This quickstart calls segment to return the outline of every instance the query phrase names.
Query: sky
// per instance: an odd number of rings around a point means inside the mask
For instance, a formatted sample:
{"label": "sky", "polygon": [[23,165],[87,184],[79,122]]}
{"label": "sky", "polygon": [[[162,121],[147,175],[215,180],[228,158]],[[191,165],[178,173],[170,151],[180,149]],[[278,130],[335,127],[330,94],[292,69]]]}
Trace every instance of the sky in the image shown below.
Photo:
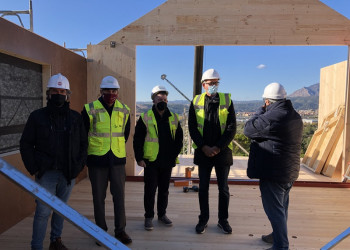
{"label": "sky", "polygon": [[[348,46],[204,46],[204,53],[203,70],[214,68],[219,72],[221,79],[218,91],[231,93],[232,99],[237,101],[252,100],[260,100],[264,87],[271,82],[280,82],[289,94],[300,88],[309,86],[320,81],[320,68],[346,60],[348,55]],[[33,6],[33,12],[34,32],[43,37],[67,48],[86,48],[87,44],[97,44],[129,24],[146,14],[167,0],[32,0]],[[193,88],[194,46],[136,46],[136,101],[150,101],[151,89],[156,85],[164,85],[169,91],[168,99],[172,101],[185,99],[171,86],[160,78],[161,74],[166,74],[168,79],[190,99],[192,99]],[[29,0],[0,0],[0,10],[29,10]],[[350,19],[350,0],[320,0],[340,13]],[[29,15],[20,15],[25,27],[29,29]],[[16,16],[7,16],[6,19],[20,25]]]}

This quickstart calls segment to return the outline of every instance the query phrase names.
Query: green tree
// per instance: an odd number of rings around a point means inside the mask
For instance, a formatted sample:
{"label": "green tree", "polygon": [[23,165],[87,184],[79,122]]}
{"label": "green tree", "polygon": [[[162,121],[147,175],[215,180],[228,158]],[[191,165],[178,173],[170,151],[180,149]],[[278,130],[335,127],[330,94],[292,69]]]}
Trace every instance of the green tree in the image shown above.
{"label": "green tree", "polygon": [[[245,135],[240,133],[236,133],[234,140],[239,144],[245,149],[249,152],[250,144],[250,139],[245,136]],[[247,156],[246,153],[244,153],[242,149],[241,149],[237,146],[234,143],[233,145],[233,155],[238,156]]]}

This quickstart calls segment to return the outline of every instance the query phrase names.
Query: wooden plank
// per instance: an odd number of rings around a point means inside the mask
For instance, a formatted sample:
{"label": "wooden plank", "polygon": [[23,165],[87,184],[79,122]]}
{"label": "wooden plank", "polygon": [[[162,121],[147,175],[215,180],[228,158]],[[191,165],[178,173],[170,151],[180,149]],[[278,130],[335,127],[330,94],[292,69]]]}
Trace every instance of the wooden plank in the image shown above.
{"label": "wooden plank", "polygon": [[308,148],[302,161],[306,166],[316,173],[320,173],[325,162],[330,152],[335,141],[340,135],[342,132],[344,122],[342,118],[344,115],[345,106],[339,106],[336,110],[330,113],[322,123],[322,127],[319,128],[314,134]]}
{"label": "wooden plank", "polygon": [[301,162],[307,166],[308,166],[311,160],[313,154],[317,147],[319,141],[321,137],[324,130],[323,128],[316,130],[309,144],[304,156]]}
{"label": "wooden plank", "polygon": [[269,45],[349,45],[350,29],[349,31],[350,20],[340,14],[318,0],[291,1],[291,0],[275,1],[219,0],[214,3],[210,0],[202,1],[193,0],[189,1],[169,0],[147,14],[101,42],[100,45],[108,45],[110,41],[117,41],[118,43],[140,45]]}
{"label": "wooden plank", "polygon": [[343,114],[339,116],[337,122],[334,122],[328,126],[327,127],[327,132],[324,141],[318,150],[319,150],[319,153],[316,158],[314,164],[310,166],[313,170],[314,168],[315,173],[321,173],[322,169],[333,146],[338,141],[339,137],[342,133],[343,132],[344,124]]}
{"label": "wooden plank", "polygon": [[322,128],[322,132],[312,153],[312,155],[307,165],[314,171],[316,170],[313,166],[319,154],[323,152],[322,151],[321,148],[323,144],[328,143],[329,135],[329,134],[333,132],[334,126],[335,125],[337,121],[337,117],[332,117],[328,122],[327,120],[324,124],[324,127]]}

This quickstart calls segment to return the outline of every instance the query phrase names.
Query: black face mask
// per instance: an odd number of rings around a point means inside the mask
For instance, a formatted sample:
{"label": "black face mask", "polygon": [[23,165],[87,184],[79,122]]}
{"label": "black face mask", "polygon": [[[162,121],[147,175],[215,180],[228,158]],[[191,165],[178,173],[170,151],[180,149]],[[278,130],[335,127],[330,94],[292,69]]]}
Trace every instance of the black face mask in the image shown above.
{"label": "black face mask", "polygon": [[58,107],[64,106],[62,105],[65,103],[66,99],[66,95],[56,94],[52,94],[50,100],[52,103],[54,105]]}
{"label": "black face mask", "polygon": [[158,110],[160,111],[164,111],[167,107],[167,103],[165,102],[158,102],[160,103],[156,103],[158,104],[156,105]]}

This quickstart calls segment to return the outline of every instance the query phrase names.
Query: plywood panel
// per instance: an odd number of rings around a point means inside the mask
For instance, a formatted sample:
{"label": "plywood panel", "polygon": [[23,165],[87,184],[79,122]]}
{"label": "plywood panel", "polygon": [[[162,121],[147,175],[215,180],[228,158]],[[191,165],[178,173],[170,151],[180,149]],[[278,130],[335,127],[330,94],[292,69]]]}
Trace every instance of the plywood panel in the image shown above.
{"label": "plywood panel", "polygon": [[350,160],[350,108],[349,110],[350,104],[350,46],[348,46],[348,63],[346,73],[347,77],[346,78],[346,87],[347,85],[346,92],[346,103],[345,122],[344,134],[343,155],[343,159],[342,163],[343,169],[347,168],[349,164]]}
{"label": "plywood panel", "polygon": [[281,0],[257,1],[237,0],[233,1],[227,0],[180,0],[169,0],[160,6],[103,41],[99,44],[108,45],[111,40],[121,44],[150,45],[277,45],[345,45],[350,44],[350,20],[330,8],[318,0]]}
{"label": "plywood panel", "polygon": [[320,74],[320,88],[319,105],[318,126],[320,127],[328,114],[334,110],[340,105],[345,105],[346,83],[347,60],[339,63],[328,66],[321,69]]}
{"label": "plywood panel", "polygon": [[128,176],[133,176],[135,173],[135,168],[134,163],[135,161],[132,144],[132,139],[134,132],[135,121],[136,103],[135,72],[135,46],[130,46],[118,45],[114,48],[110,47],[110,45],[89,45],[87,54],[88,58],[87,72],[88,76],[87,87],[87,98],[88,102],[96,100],[100,95],[100,90],[99,86],[102,78],[108,75],[114,76],[119,81],[120,89],[118,99],[130,107],[130,119],[131,129],[129,139],[126,146],[127,150],[127,161],[126,170]]}

